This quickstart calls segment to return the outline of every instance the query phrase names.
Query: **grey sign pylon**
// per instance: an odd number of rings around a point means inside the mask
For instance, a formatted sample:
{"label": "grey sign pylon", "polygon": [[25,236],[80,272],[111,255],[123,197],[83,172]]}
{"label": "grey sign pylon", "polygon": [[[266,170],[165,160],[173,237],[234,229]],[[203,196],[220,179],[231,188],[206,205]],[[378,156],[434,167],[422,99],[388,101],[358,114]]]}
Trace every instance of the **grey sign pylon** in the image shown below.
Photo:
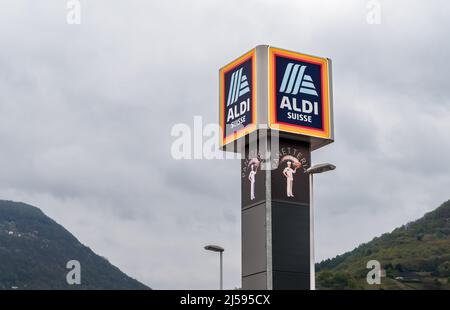
{"label": "grey sign pylon", "polygon": [[[262,170],[260,165],[256,174],[254,199],[249,199],[251,189],[247,175],[254,170],[255,161],[251,157],[255,157],[256,151],[246,145],[246,155],[242,162],[242,247],[242,289],[310,289],[310,216],[309,177],[306,171],[310,163],[310,145],[306,142],[280,139],[279,152],[271,154],[269,160],[271,169]],[[292,168],[293,178],[289,184],[287,178],[282,172]],[[289,185],[292,185],[293,197],[289,196]],[[253,165],[251,169],[247,167]]]}

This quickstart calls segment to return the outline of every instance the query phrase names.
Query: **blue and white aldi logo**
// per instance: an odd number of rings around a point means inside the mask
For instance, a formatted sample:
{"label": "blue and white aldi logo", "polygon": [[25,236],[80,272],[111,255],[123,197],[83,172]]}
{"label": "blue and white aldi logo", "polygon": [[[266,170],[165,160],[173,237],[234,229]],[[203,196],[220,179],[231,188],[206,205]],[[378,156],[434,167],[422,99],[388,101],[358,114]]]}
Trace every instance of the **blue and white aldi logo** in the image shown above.
{"label": "blue and white aldi logo", "polygon": [[328,59],[305,55],[274,48],[270,48],[270,52],[269,57],[270,61],[269,76],[270,80],[269,87],[270,98],[269,117],[270,125],[282,131],[323,138],[330,138],[329,80],[328,73],[329,66]]}
{"label": "blue and white aldi logo", "polygon": [[255,54],[253,50],[234,61],[220,70],[220,125],[222,130],[221,145],[227,144],[245,135],[254,130],[256,122],[255,93],[256,88],[255,65]]}
{"label": "blue and white aldi logo", "polygon": [[[250,101],[250,87],[248,81],[247,75],[250,72],[249,67],[251,68],[248,61],[242,65],[242,66],[231,73],[231,78],[226,79],[226,89],[228,89],[227,102],[227,108],[231,106],[236,103],[240,99],[246,98],[241,102]],[[233,109],[229,109],[229,113],[227,115],[227,120],[233,118],[239,112],[233,113]],[[244,73],[244,67],[248,70],[245,70],[247,74]],[[251,72],[250,75],[251,78]]]}

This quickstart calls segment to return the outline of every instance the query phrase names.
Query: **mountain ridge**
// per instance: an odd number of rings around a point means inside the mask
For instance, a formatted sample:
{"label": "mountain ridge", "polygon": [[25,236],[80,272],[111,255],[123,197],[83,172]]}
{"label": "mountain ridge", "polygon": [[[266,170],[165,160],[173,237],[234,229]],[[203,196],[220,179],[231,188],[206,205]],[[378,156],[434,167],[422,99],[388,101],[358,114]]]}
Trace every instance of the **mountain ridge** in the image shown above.
{"label": "mountain ridge", "polygon": [[[324,260],[316,265],[318,287],[324,289],[450,289],[450,199],[432,211],[426,213],[423,217],[394,229],[392,232],[384,234],[358,246],[354,249],[336,257]],[[365,266],[369,260],[376,260],[380,262],[382,268],[385,272],[385,277],[381,277],[381,285],[369,285],[366,280],[368,270]]]}
{"label": "mountain ridge", "polygon": [[[103,257],[99,256],[81,242],[61,225],[47,216],[39,208],[25,203],[8,200],[0,200],[0,289],[142,289],[150,289],[149,287],[128,276]],[[81,268],[81,285],[69,285],[66,280],[66,275],[70,270],[65,267],[69,260],[76,260],[80,262]]]}

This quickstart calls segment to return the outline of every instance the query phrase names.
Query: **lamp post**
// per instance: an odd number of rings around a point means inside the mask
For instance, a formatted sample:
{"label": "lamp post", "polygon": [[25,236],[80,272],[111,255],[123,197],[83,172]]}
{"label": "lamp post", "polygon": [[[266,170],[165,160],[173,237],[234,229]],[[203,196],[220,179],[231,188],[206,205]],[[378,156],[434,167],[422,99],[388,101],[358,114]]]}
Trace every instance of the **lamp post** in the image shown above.
{"label": "lamp post", "polygon": [[206,250],[207,250],[215,252],[219,252],[220,256],[220,290],[223,290],[223,256],[224,248],[221,247],[216,245],[208,245],[203,248]]}
{"label": "lamp post", "polygon": [[314,206],[313,183],[313,175],[316,174],[325,172],[330,171],[336,169],[336,166],[328,163],[324,163],[322,164],[318,164],[314,165],[307,169],[307,172],[310,176],[310,289],[315,291],[315,262],[314,241]]}

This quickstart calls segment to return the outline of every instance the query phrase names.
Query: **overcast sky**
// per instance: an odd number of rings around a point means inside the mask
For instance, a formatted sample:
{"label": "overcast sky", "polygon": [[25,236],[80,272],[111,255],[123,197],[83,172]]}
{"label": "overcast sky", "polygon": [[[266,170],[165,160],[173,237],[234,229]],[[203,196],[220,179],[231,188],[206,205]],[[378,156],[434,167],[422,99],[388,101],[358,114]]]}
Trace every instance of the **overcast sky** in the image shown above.
{"label": "overcast sky", "polygon": [[218,122],[218,68],[260,43],[333,59],[335,143],[312,153],[313,162],[329,161],[337,165],[337,170],[316,177],[316,255],[319,260],[339,254],[422,215],[450,198],[450,86],[449,1],[381,1],[381,24],[367,24],[366,0],[350,1],[248,1],[192,1],[82,0],[81,25],[66,24],[66,0],[0,0],[0,199],[21,201],[37,206],[69,230],[82,242],[133,277],[156,289],[216,289],[218,282],[218,256],[201,249],[205,244],[216,243],[225,247],[225,288],[240,287],[240,163],[236,160],[173,160],[170,154],[172,125],[179,123],[193,124],[194,115],[201,115],[205,124]]}

